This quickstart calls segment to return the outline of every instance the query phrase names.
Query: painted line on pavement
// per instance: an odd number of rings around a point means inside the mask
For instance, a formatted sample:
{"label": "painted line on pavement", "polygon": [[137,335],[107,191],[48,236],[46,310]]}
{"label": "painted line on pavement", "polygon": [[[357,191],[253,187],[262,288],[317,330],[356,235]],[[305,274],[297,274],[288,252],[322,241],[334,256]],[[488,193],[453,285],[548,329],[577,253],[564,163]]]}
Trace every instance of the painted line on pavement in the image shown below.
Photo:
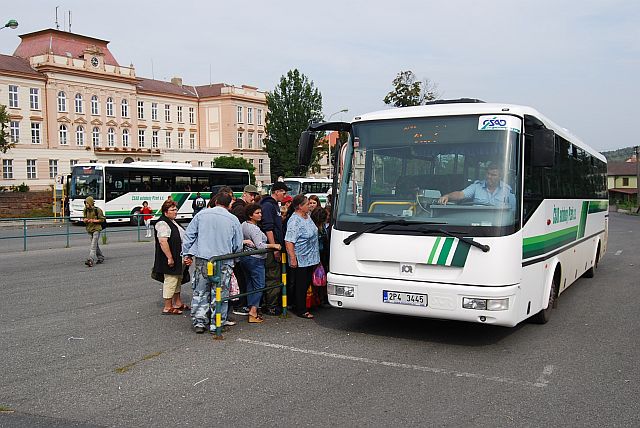
{"label": "painted line on pavement", "polygon": [[352,356],[300,348],[284,345],[245,339],[238,338],[236,341],[244,343],[305,354],[336,359],[363,363],[367,364],[397,368],[451,376],[463,378],[467,378],[518,385],[527,387],[544,388],[549,384],[548,376],[552,374],[554,370],[554,366],[550,365],[544,367],[543,371],[536,382],[525,381],[506,377],[496,376],[488,376],[480,374],[437,368],[408,364],[378,360],[369,358]]}
{"label": "painted line on pavement", "polygon": [[620,256],[618,255],[622,254],[623,250],[618,250],[617,252],[616,250],[615,256]]}

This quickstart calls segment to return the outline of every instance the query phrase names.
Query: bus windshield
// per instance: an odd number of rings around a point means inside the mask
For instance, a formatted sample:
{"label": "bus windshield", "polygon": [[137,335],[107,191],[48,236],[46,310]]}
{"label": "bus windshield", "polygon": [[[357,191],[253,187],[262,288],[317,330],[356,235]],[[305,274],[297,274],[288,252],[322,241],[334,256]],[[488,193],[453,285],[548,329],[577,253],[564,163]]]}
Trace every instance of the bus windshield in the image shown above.
{"label": "bus windshield", "polygon": [[[396,218],[415,223],[414,232],[418,233],[418,225],[427,222],[437,224],[439,229],[478,236],[497,236],[513,233],[519,226],[520,210],[519,195],[520,169],[518,161],[522,121],[518,117],[506,115],[475,115],[469,116],[429,117],[383,120],[354,123],[351,143],[347,148],[338,196],[336,227],[341,230],[358,231],[372,223]],[[402,227],[403,233],[413,228]],[[386,228],[380,233],[391,233]]]}
{"label": "bus windshield", "polygon": [[71,190],[70,199],[84,199],[89,196],[91,196],[98,200],[104,199],[103,169],[99,166],[79,166],[73,168],[71,180]]}

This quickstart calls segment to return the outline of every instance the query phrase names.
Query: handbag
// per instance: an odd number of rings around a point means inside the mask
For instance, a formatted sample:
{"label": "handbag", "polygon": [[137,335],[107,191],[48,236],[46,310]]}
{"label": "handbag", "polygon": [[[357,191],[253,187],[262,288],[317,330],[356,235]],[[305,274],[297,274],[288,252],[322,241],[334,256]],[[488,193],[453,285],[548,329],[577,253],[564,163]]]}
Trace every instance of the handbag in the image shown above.
{"label": "handbag", "polygon": [[[239,284],[235,275],[235,273],[232,273],[230,281],[229,295],[231,296],[235,295],[240,294]],[[231,301],[237,301],[240,299],[238,298],[233,298],[235,299],[231,299]]]}
{"label": "handbag", "polygon": [[317,287],[323,287],[327,285],[327,278],[326,273],[322,264],[320,262],[316,267],[313,272],[312,279],[312,284]]}

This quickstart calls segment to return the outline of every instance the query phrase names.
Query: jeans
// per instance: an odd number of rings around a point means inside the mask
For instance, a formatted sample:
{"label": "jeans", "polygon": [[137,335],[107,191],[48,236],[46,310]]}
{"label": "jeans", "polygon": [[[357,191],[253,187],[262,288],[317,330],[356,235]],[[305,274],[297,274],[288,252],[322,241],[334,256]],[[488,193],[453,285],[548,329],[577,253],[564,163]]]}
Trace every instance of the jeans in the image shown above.
{"label": "jeans", "polygon": [[97,261],[102,262],[104,259],[104,257],[99,246],[99,240],[101,231],[97,231],[89,233],[91,240],[89,258],[93,263]]}
{"label": "jeans", "polygon": [[[215,331],[215,318],[216,314],[214,301],[211,296],[215,296],[215,283],[206,275],[207,271],[207,260],[196,258],[193,278],[192,283],[192,307],[191,311],[192,323],[194,327],[209,327],[211,331]],[[231,276],[233,271],[231,265],[221,265],[221,284],[222,290],[221,297],[225,298],[229,296],[229,292]],[[228,306],[228,301],[221,303],[221,319],[223,324],[227,320]]]}
{"label": "jeans", "polygon": [[[244,271],[245,275],[247,292],[264,289],[265,285],[265,264],[266,260],[264,259],[251,256],[246,256],[241,259],[241,266]],[[247,296],[247,303],[249,307],[256,306],[254,307],[259,307],[262,296],[262,292],[256,292]]]}

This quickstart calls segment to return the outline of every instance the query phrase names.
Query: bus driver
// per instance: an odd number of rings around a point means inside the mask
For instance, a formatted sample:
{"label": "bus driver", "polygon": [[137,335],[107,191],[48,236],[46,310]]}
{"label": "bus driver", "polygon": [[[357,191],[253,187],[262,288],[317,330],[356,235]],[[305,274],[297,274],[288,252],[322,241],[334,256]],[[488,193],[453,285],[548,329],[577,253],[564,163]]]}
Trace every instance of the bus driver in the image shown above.
{"label": "bus driver", "polygon": [[502,168],[496,163],[490,163],[487,167],[486,176],[486,180],[478,180],[473,183],[461,191],[454,191],[440,197],[438,202],[441,204],[446,204],[450,201],[458,201],[466,199],[472,199],[474,204],[490,206],[515,208],[515,197],[510,186],[504,182],[500,180],[502,173]]}

